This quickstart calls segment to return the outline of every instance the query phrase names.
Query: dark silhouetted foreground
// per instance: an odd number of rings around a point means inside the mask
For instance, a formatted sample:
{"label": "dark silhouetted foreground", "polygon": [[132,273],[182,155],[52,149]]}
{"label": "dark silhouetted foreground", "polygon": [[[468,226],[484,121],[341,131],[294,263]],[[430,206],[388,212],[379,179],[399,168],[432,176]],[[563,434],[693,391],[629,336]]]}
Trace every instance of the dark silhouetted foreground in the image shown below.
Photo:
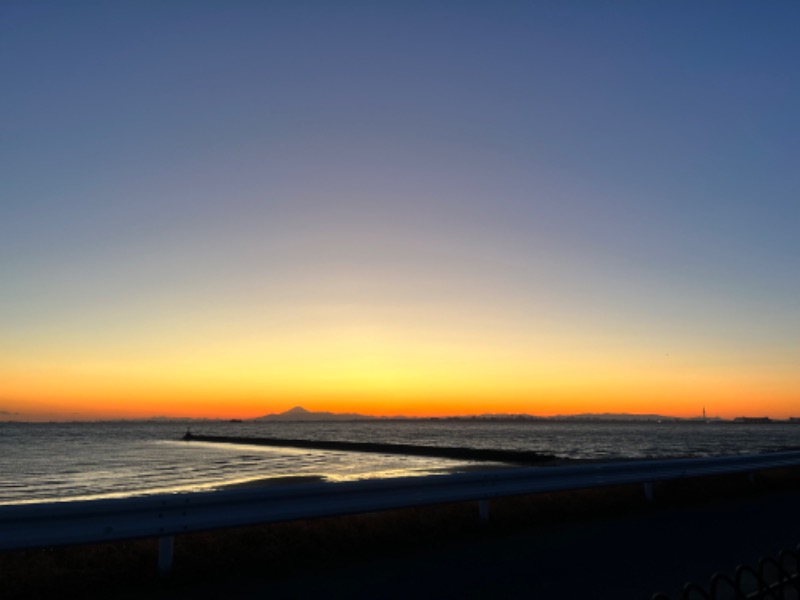
{"label": "dark silhouetted foreground", "polygon": [[273,598],[487,598],[648,600],[659,590],[677,598],[685,581],[707,582],[714,572],[732,572],[738,564],[755,564],[760,557],[797,546],[800,536],[796,515],[800,497],[797,469],[761,473],[754,484],[744,475],[657,484],[654,503],[646,502],[640,486],[554,493],[492,501],[490,525],[481,525],[475,502],[252,527],[176,537],[175,569],[172,578],[160,581],[155,572],[156,545],[153,540],[0,554],[0,599],[77,597],[90,598],[214,599]]}

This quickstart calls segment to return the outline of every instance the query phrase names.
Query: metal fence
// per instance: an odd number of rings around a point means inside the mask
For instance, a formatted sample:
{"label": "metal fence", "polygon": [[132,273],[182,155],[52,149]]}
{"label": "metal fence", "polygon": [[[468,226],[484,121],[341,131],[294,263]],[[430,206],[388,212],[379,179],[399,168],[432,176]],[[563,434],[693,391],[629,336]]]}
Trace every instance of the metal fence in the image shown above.
{"label": "metal fence", "polygon": [[[800,600],[800,546],[793,550],[783,550],[775,557],[763,557],[756,567],[744,565],[737,568],[732,576],[720,573],[714,574],[708,586],[704,587],[696,583],[686,583],[679,600]],[[671,600],[668,596],[662,593],[656,593],[651,600]]]}

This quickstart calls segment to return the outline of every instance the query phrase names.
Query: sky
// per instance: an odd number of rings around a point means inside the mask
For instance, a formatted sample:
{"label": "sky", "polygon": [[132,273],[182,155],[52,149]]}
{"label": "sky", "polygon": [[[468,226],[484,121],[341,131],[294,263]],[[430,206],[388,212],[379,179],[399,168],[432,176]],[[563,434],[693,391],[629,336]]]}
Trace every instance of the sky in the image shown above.
{"label": "sky", "polygon": [[800,97],[798,2],[631,1],[431,2],[181,1],[55,2],[2,0],[0,15],[0,420],[48,420],[173,416],[249,418],[301,405],[310,410],[415,416],[497,413],[561,414],[591,412],[655,413],[678,416],[800,416]]}

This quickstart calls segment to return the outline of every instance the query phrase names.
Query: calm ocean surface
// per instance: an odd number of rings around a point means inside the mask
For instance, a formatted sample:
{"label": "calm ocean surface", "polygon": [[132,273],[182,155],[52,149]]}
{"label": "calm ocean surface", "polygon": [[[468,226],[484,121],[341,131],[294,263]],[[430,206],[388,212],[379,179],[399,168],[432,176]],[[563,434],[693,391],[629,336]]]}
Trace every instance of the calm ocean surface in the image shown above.
{"label": "calm ocean surface", "polygon": [[[0,423],[0,504],[9,504],[213,489],[268,478],[314,476],[332,481],[430,474],[473,466],[477,463],[432,458],[185,442],[179,441],[188,425],[174,422],[107,422],[103,423]],[[719,455],[771,451],[800,446],[800,425],[779,423],[760,425],[720,423],[539,423],[424,421],[393,422],[241,423],[207,421],[190,423],[193,434],[254,436],[380,442],[532,450],[568,458],[603,459]]]}

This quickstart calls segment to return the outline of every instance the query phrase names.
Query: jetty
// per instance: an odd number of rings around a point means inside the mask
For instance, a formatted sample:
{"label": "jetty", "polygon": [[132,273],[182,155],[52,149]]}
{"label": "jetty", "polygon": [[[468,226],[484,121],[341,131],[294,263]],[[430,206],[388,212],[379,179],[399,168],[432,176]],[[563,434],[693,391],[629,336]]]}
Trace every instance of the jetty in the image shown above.
{"label": "jetty", "polygon": [[537,465],[557,460],[557,456],[531,451],[523,451],[444,446],[363,442],[337,441],[279,438],[200,435],[187,431],[182,440],[189,442],[197,442],[250,445],[336,451],[373,453],[441,458],[461,460],[533,465]]}

